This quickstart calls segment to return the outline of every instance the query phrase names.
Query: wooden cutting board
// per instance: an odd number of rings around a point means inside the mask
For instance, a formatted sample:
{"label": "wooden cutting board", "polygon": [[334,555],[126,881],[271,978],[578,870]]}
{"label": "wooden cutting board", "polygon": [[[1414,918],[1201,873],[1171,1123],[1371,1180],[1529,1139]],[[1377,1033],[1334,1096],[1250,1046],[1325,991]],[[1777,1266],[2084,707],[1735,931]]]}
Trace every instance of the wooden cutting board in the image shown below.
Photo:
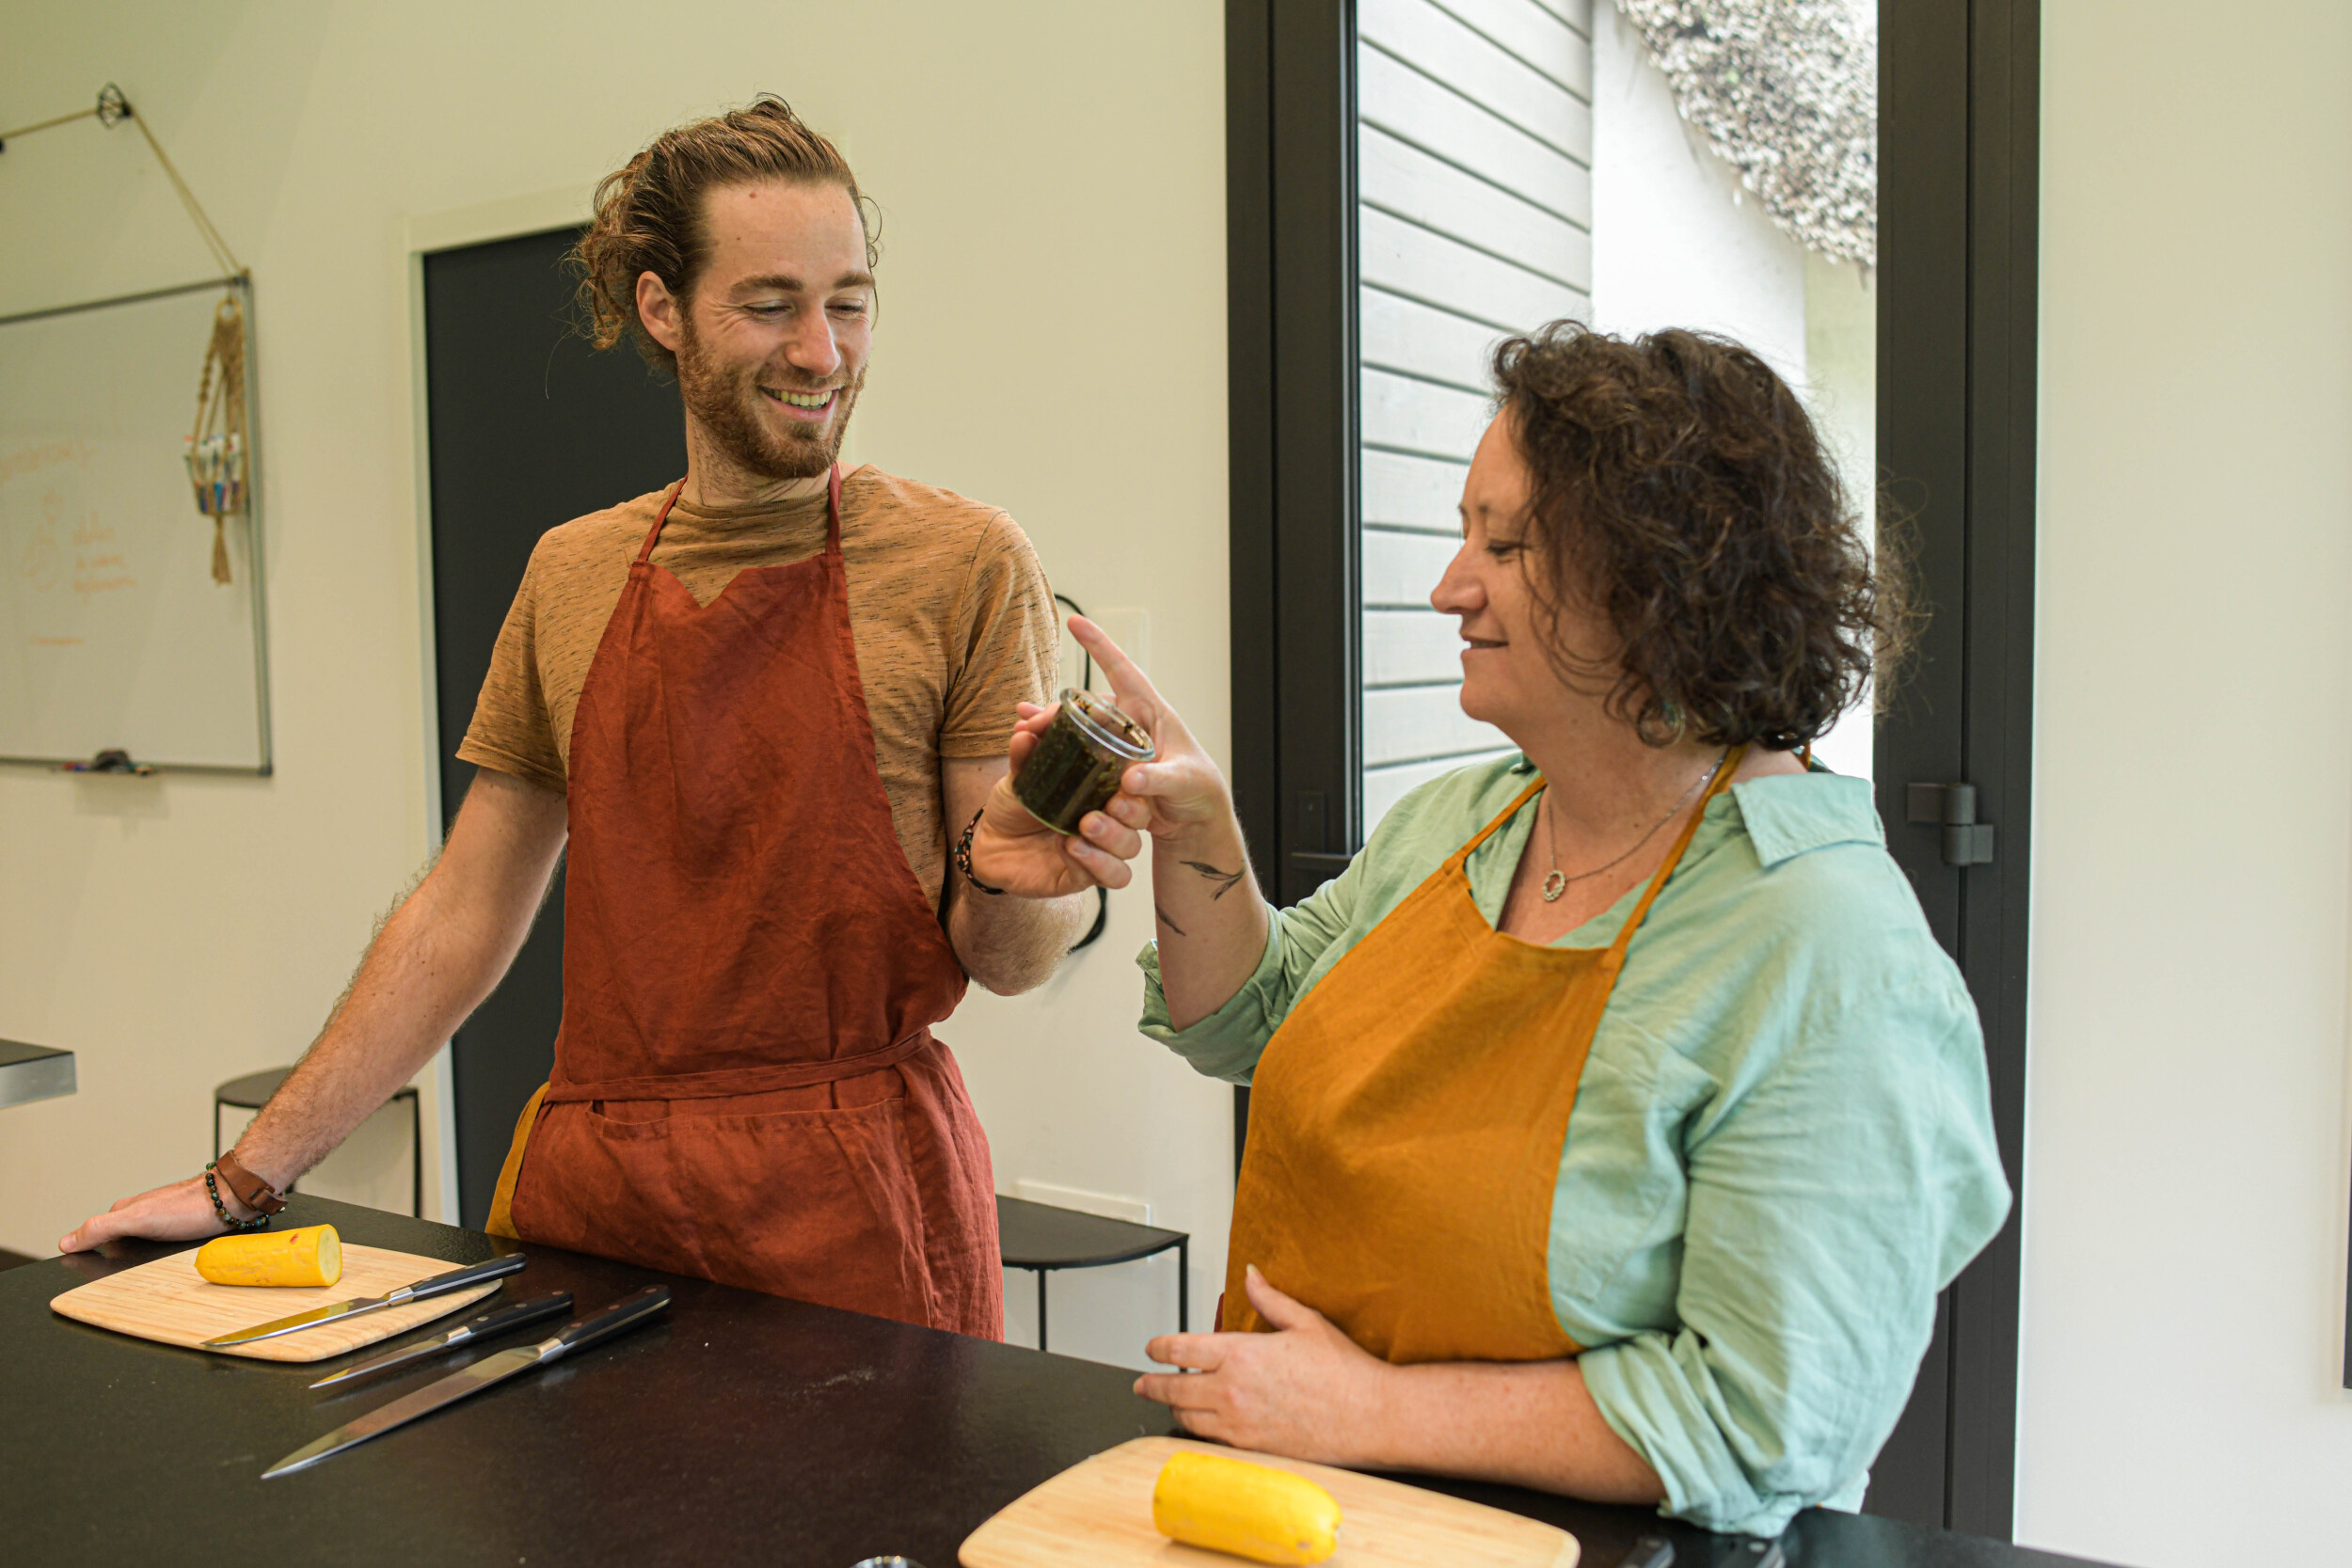
{"label": "wooden cutting board", "polygon": [[[202,1279],[195,1268],[196,1248],[126,1270],[56,1296],[49,1305],[61,1315],[103,1328],[171,1345],[199,1348],[206,1338],[343,1300],[376,1295],[463,1265],[439,1259],[344,1243],[342,1275],[331,1288],[221,1286]],[[214,1353],[285,1362],[310,1362],[346,1354],[446,1315],[492,1292],[502,1281],[490,1282]]]}
{"label": "wooden cutting board", "polygon": [[1179,1438],[1154,1437],[1133,1440],[1069,1468],[1010,1504],[977,1528],[959,1549],[962,1568],[1120,1568],[1149,1563],[1158,1568],[1232,1568],[1244,1560],[1180,1544],[1161,1535],[1152,1522],[1152,1496],[1160,1469],[1170,1455],[1187,1449],[1273,1465],[1305,1476],[1328,1490],[1343,1511],[1339,1547],[1325,1568],[1456,1564],[1491,1568],[1575,1568],[1581,1550],[1574,1537],[1549,1525],[1412,1486],[1343,1470]]}

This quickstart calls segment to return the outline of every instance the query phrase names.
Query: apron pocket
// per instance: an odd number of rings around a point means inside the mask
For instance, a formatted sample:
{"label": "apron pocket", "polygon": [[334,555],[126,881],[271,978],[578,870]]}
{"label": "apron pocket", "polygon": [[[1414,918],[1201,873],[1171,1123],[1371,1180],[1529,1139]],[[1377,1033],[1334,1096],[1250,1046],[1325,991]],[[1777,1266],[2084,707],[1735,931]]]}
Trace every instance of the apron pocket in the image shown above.
{"label": "apron pocket", "polygon": [[930,1305],[920,1200],[907,1151],[903,1100],[894,1098],[861,1106],[725,1115],[675,1115],[649,1121],[621,1121],[576,1101],[553,1105],[534,1132],[514,1202],[515,1226],[525,1239],[738,1286],[914,1323],[927,1323]]}

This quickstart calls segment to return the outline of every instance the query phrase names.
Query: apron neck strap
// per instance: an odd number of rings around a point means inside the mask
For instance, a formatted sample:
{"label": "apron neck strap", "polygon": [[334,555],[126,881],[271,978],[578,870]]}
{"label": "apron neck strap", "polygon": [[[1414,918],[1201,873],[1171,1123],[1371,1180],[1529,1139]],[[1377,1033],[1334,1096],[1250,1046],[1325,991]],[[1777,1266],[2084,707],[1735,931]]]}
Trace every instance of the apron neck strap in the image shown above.
{"label": "apron neck strap", "polygon": [[673,508],[681,495],[685,480],[681,479],[671,490],[658,512],[657,517],[645,539],[636,561],[639,565],[649,562],[651,554]]}
{"label": "apron neck strap", "polygon": [[1747,746],[1743,744],[1727,749],[1698,805],[1679,833],[1673,847],[1650,881],[1642,897],[1612,944],[1608,962],[1621,967],[1631,940],[1646,915],[1650,906],[1683,857],[1709,803],[1727,787],[1744,759]]}
{"label": "apron neck strap", "polygon": [[1506,808],[1455,852],[1448,864],[1457,869],[1466,864],[1469,858],[1493,834],[1515,816],[1545,787],[1546,781],[1539,773]]}
{"label": "apron neck strap", "polygon": [[[828,529],[826,549],[828,556],[840,554],[842,478],[839,465],[835,462],[828,472]],[[647,563],[671,512],[681,495],[685,480],[681,479],[671,490],[665,499],[636,559],[639,564]]]}

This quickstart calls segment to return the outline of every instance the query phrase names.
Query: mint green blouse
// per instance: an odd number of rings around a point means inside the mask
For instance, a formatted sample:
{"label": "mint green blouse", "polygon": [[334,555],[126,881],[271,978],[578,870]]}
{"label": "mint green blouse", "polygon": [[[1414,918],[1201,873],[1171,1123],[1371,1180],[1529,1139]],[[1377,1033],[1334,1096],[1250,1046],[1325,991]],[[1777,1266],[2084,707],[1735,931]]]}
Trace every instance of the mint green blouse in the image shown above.
{"label": "mint green blouse", "polygon": [[[1636,935],[1592,1045],[1559,1163],[1546,1259],[1552,1304],[1603,1417],[1663,1478],[1666,1513],[1721,1530],[1772,1535],[1803,1506],[1859,1507],[1871,1461],[1897,1421],[1930,1338],[1936,1294],[1999,1228],[2010,1203],[1994,1136],[1980,1032],[1974,1005],[1884,846],[1868,783],[1818,771],[1739,783],[1709,803],[1686,855]],[[1534,770],[1523,757],[1477,765],[1428,783],[1391,809],[1349,868],[1297,907],[1277,912],[1259,968],[1218,1012],[1180,1032],[1170,1027],[1153,944],[1138,957],[1147,980],[1142,1028],[1209,1075],[1246,1084],[1275,1028],[1334,963],[1527,785]],[[1479,911],[1497,921],[1536,815],[1531,804],[1468,860]],[[1638,887],[1558,944],[1600,947],[1612,942],[1641,895]]]}

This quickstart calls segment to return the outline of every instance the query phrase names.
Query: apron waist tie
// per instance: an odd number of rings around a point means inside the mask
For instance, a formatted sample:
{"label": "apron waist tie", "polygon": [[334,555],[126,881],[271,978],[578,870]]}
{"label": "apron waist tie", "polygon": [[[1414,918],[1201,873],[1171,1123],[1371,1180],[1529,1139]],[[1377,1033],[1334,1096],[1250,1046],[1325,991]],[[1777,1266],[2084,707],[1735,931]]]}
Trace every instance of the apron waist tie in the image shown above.
{"label": "apron waist tie", "polygon": [[928,1025],[887,1046],[843,1057],[678,1074],[658,1073],[580,1082],[551,1080],[543,1093],[544,1103],[608,1100],[683,1100],[741,1096],[837,1082],[901,1064],[925,1052],[934,1041]]}

